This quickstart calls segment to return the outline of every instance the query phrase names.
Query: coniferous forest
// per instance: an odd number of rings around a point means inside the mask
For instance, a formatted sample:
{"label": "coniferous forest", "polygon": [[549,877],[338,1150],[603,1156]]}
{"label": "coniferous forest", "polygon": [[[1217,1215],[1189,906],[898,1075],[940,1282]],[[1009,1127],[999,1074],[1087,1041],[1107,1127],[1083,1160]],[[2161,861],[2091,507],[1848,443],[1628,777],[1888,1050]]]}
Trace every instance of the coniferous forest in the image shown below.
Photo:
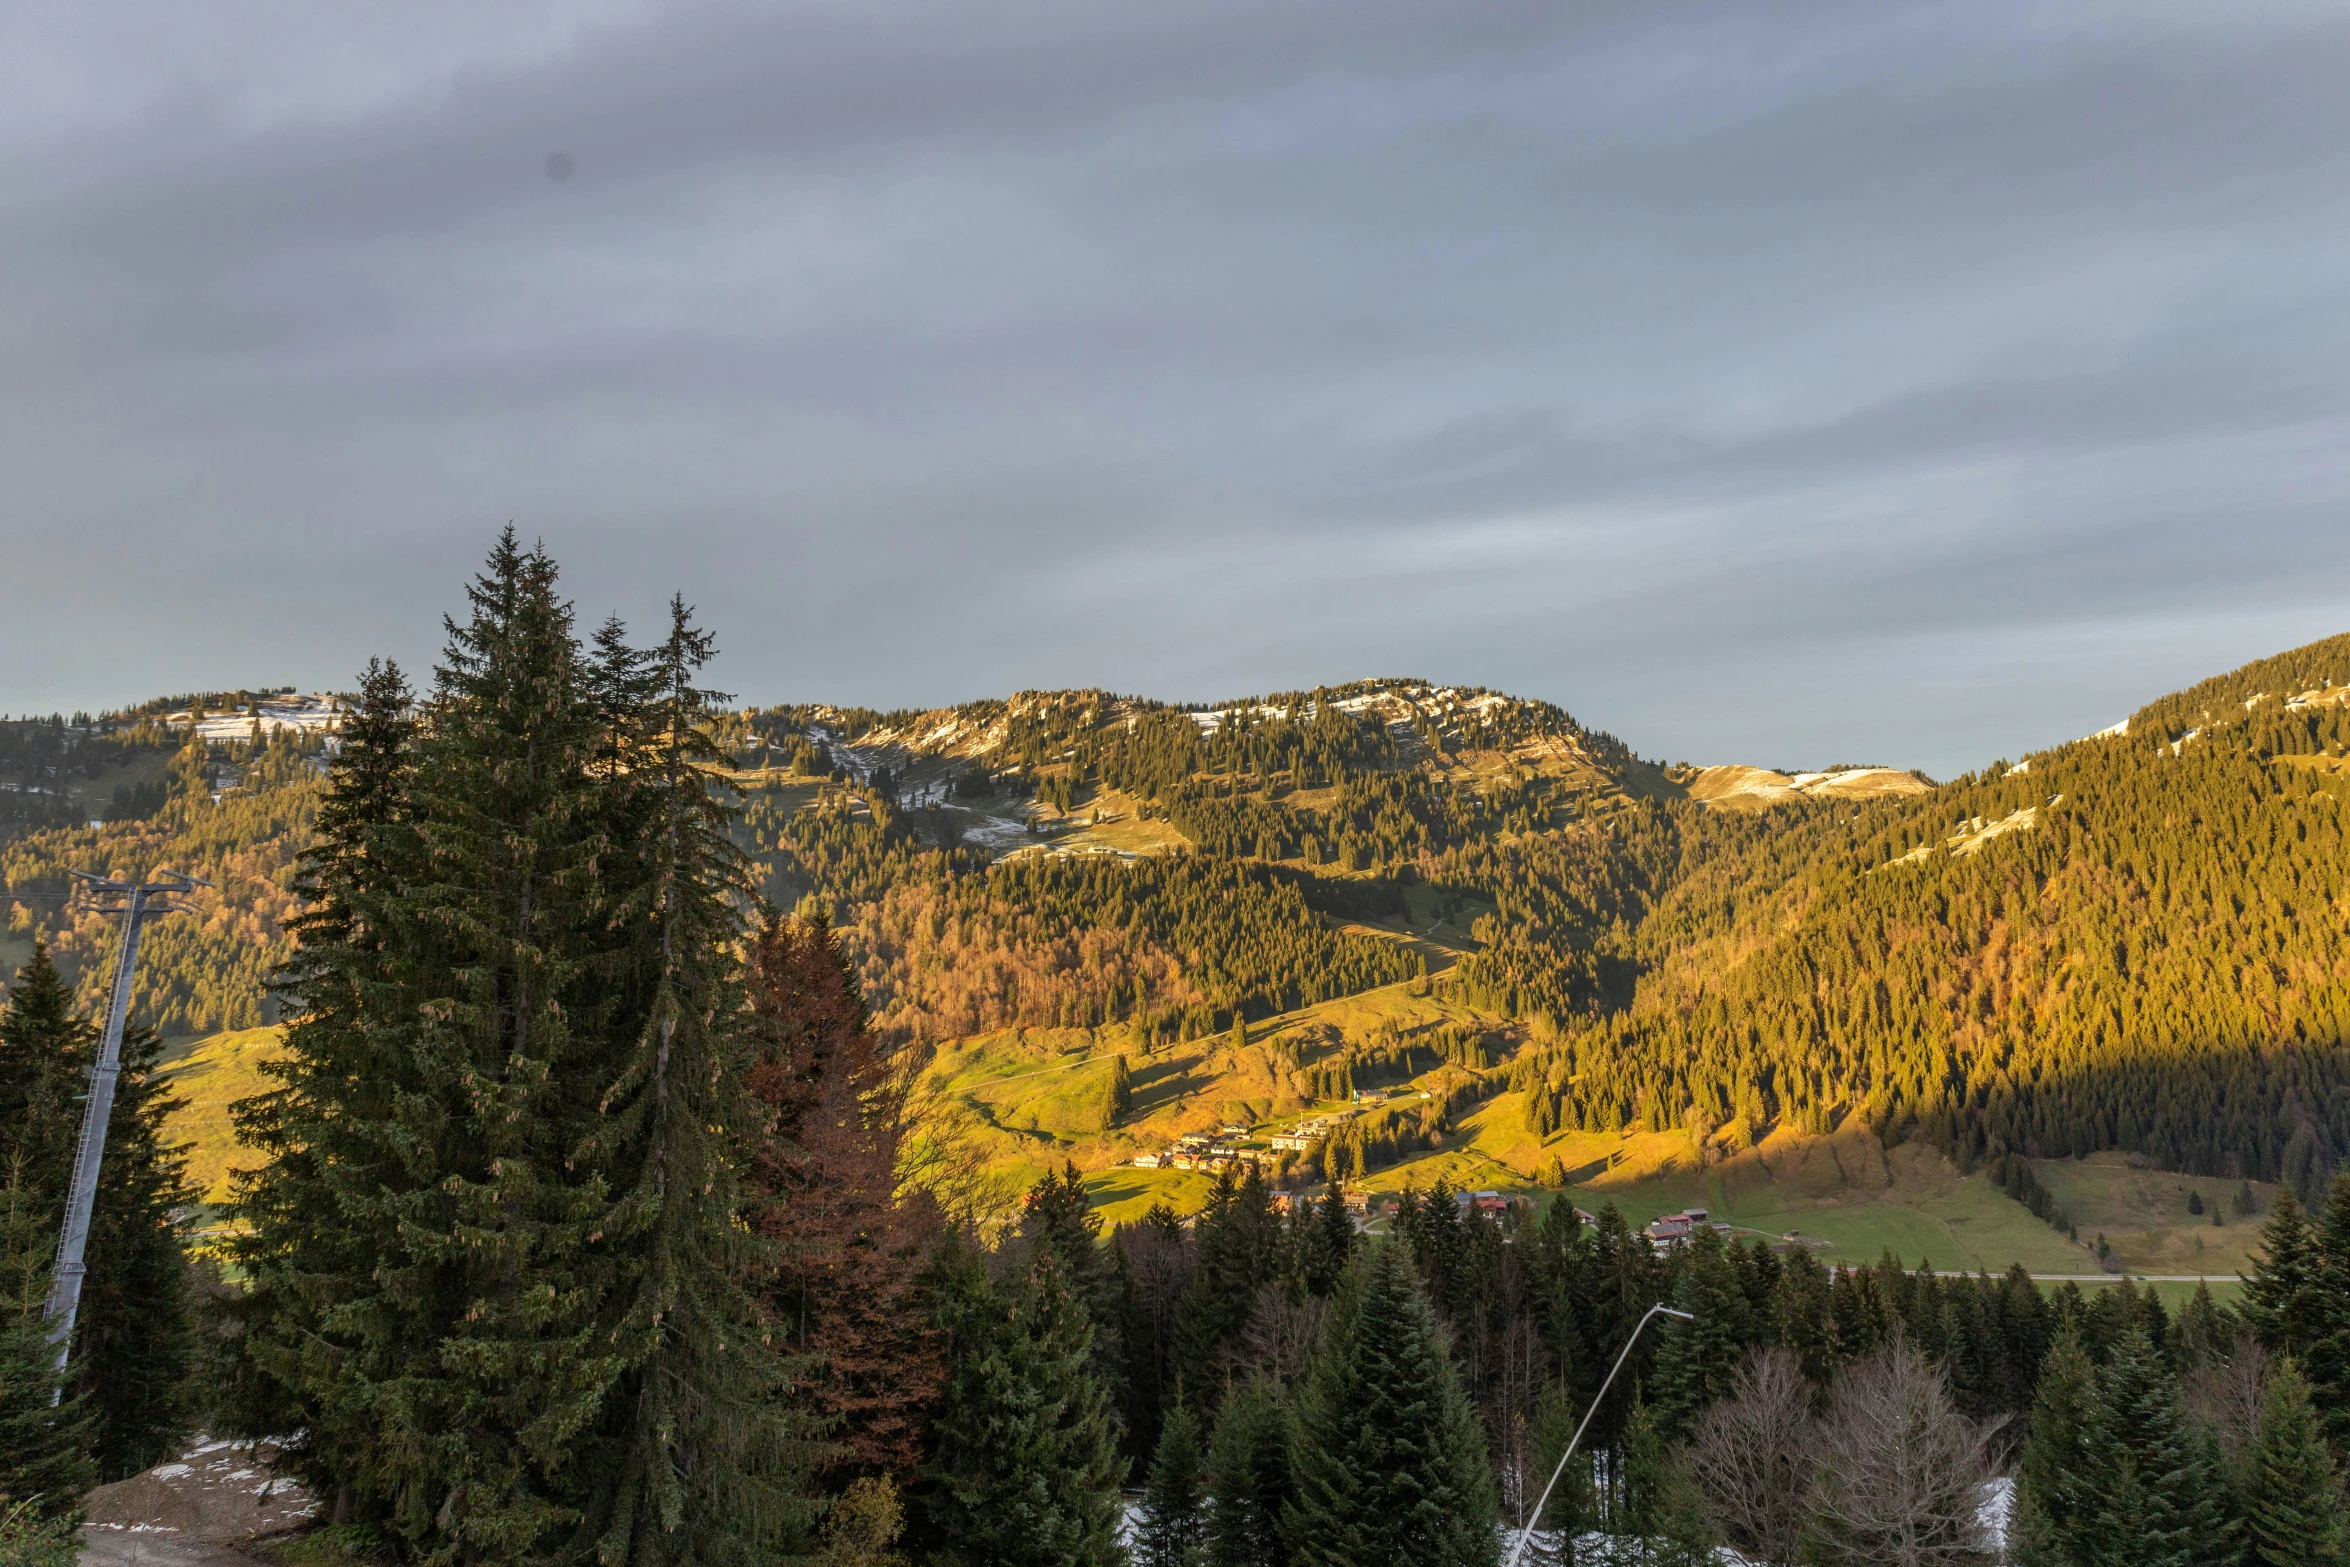
{"label": "coniferous forest", "polygon": [[[0,1022],[0,1552],[62,1562],[87,1491],[168,1458],[193,1430],[278,1440],[343,1554],[392,1563],[1495,1563],[1528,1523],[1545,1561],[2109,1564],[2341,1562],[2350,1417],[2350,976],[2340,959],[2350,638],[2314,645],[2160,701],[2108,734],[1933,788],[1729,812],[1555,708],[1448,689],[1400,716],[1377,683],[1191,711],[1082,691],[930,715],[733,707],[705,682],[716,644],[679,602],[653,642],[577,621],[549,557],[505,536],[490,555],[428,676],[371,664],[334,737],[191,742],[151,711],[10,726],[0,765],[30,769],[3,855],[21,956]],[[2029,1161],[2119,1149],[2172,1171],[2281,1182],[2240,1301],[1839,1259],[1701,1223],[1674,1244],[1562,1198],[1493,1212],[1435,1181],[1365,1228],[1341,1188],[1506,1085],[1546,1129],[1845,1132],[1923,1144],[2061,1225]],[[1323,1097],[1434,1071],[1445,1092],[1362,1120],[1322,1149],[1318,1189],[1226,1164],[1201,1208],[1104,1225],[1073,1162],[995,1210],[919,1134],[912,1085],[934,1047],[996,1028],[1124,1029],[1140,1055],[1383,986],[1429,982],[1424,955],[1363,925],[1412,912],[1470,932],[1446,993],[1493,1020],[1286,1062]],[[44,1318],[108,932],[51,895],[69,865],[136,873],[163,853],[215,875],[219,901],[153,937],[111,1130],[82,1310],[61,1376]],[[265,1088],[236,1107],[243,1169],[225,1206],[200,1208],[170,1137],[172,1041],[267,1022],[283,1026]],[[1032,799],[1035,823],[1166,827],[1168,853],[1082,856],[963,841],[949,798]],[[93,828],[58,805],[71,769],[121,812]],[[1105,1127],[1136,1105],[1123,1052],[1100,1095]]]}

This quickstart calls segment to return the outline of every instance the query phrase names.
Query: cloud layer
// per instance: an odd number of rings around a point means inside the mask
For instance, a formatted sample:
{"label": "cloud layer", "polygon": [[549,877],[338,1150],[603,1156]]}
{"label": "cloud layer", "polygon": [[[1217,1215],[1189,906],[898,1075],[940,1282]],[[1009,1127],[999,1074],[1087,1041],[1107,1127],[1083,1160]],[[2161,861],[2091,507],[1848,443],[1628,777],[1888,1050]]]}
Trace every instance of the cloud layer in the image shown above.
{"label": "cloud layer", "polygon": [[2157,691],[2350,623],[2350,18],[2333,6],[1917,5],[1189,4],[401,5],[65,6],[10,24],[0,56],[1,709],[95,706],[210,683],[345,684],[370,652],[430,663],[440,614],[503,521],[554,548],[584,613],[649,617],[674,587],[721,633],[724,681],[749,699],[922,704],[1066,683],[1198,698],[1400,671],[1548,696],[1660,758],[1967,767],[2100,726]]}

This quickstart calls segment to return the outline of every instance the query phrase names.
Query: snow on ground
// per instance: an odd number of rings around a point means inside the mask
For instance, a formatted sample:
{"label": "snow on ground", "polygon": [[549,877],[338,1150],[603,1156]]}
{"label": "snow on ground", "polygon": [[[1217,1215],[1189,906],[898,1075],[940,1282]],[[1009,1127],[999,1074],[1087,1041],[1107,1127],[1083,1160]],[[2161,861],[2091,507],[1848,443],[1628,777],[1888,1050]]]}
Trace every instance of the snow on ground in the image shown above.
{"label": "snow on ground", "polygon": [[1929,787],[1908,772],[1889,768],[1853,768],[1789,775],[1769,769],[1738,764],[1726,764],[1701,769],[1688,785],[1691,797],[1703,802],[1748,806],[1779,803],[1803,796],[1850,799],[1925,793]]}
{"label": "snow on ground", "polygon": [[990,816],[981,818],[964,828],[962,834],[964,842],[991,851],[1009,850],[1036,841],[1025,823],[1007,818]]}
{"label": "snow on ground", "polygon": [[293,1477],[275,1472],[276,1442],[247,1443],[200,1436],[176,1458],[123,1481],[99,1487],[89,1496],[82,1534],[84,1560],[105,1565],[138,1563],[148,1567],[204,1567],[246,1561],[234,1547],[305,1527],[317,1517],[317,1503]]}
{"label": "snow on ground", "polygon": [[2338,706],[2350,701],[2350,685],[2335,686],[2329,682],[2326,686],[2305,691],[2288,699],[2285,705],[2288,710],[2299,710],[2322,706]]}
{"label": "snow on ground", "polygon": [[[264,735],[287,729],[302,733],[329,732],[338,727],[344,714],[339,699],[326,693],[265,698],[256,703],[257,713],[242,712],[208,716],[194,726],[198,735],[209,743],[243,742],[253,737],[256,723]],[[165,716],[165,722],[182,728],[191,724],[190,710]]]}

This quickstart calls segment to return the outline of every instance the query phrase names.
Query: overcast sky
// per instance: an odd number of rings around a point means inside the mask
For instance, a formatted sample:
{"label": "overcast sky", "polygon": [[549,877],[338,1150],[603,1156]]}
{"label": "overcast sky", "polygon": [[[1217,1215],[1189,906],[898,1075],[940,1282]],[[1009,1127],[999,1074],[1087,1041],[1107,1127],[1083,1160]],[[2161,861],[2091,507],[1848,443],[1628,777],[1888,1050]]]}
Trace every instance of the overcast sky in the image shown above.
{"label": "overcast sky", "polygon": [[370,653],[428,666],[464,578],[507,519],[556,553],[583,614],[649,620],[680,589],[721,636],[720,682],[746,699],[921,705],[1080,683],[1192,700],[1400,672],[1548,697],[1658,759],[1896,763],[1947,774],[2104,726],[2152,694],[2350,624],[2350,16],[2339,4],[1562,5],[1556,0],[949,4],[115,3],[12,7],[0,36],[0,710],[97,707],[200,686],[346,687]]}

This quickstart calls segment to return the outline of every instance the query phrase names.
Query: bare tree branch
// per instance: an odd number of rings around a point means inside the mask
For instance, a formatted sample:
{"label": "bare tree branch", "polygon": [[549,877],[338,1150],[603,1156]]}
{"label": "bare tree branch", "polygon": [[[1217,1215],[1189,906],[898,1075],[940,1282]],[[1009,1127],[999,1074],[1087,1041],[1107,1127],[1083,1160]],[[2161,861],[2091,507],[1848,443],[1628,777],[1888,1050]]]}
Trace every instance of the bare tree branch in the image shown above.
{"label": "bare tree branch", "polygon": [[1820,1432],[1811,1412],[1816,1390],[1802,1373],[1799,1356],[1786,1349],[1769,1348],[1753,1351],[1738,1370],[1728,1397],[1703,1412],[1697,1422],[1687,1454],[1691,1467],[1706,1493],[1709,1514],[1735,1548],[1749,1561],[1779,1567],[1798,1561],[1810,1509],[1813,1472],[1820,1456]]}
{"label": "bare tree branch", "polygon": [[1812,1551],[1829,1567],[1958,1567],[1989,1562],[1992,1553],[1983,1518],[1984,1488],[1995,1470],[1990,1450],[1998,1423],[1978,1428],[1957,1411],[1941,1369],[1929,1366],[1897,1333],[1893,1340],[1845,1367],[1837,1377],[1822,1428],[1821,1459],[1813,1485]]}

